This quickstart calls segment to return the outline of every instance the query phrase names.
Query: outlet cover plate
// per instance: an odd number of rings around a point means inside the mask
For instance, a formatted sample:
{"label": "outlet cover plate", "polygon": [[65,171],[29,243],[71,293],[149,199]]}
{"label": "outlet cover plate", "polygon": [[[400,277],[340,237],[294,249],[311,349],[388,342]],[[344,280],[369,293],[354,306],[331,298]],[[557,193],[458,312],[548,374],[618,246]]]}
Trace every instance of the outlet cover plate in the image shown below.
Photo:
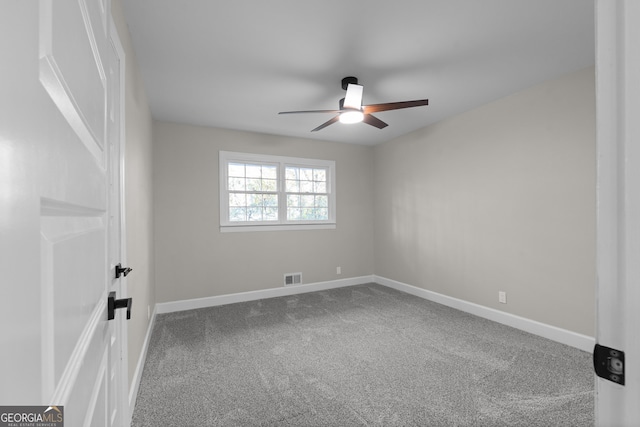
{"label": "outlet cover plate", "polygon": [[499,295],[498,295],[500,304],[501,303],[506,304],[507,302],[506,292],[502,291],[499,291]]}

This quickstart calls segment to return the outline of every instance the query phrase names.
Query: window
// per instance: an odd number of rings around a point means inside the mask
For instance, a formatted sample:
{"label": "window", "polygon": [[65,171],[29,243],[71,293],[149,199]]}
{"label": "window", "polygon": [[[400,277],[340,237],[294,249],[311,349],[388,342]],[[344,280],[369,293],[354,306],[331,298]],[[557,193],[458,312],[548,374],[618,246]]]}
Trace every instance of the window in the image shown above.
{"label": "window", "polygon": [[234,231],[290,229],[335,228],[335,162],[329,161],[220,151],[220,221],[221,231]]}

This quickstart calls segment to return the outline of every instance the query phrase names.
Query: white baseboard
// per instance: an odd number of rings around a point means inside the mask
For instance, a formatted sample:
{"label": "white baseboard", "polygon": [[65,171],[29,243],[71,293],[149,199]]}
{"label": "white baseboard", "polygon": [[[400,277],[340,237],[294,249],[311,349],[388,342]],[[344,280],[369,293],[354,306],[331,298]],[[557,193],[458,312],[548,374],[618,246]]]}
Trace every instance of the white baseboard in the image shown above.
{"label": "white baseboard", "polygon": [[149,344],[155,323],[157,308],[155,308],[151,316],[143,344],[132,380],[132,384],[129,393],[129,408],[130,412],[129,417],[129,423],[131,422],[141,381],[143,370],[147,355]]}
{"label": "white baseboard", "polygon": [[154,312],[160,314],[222,305],[297,294],[373,282],[469,313],[490,320],[528,332],[545,338],[571,346],[587,352],[592,352],[595,342],[595,338],[494,309],[448,296],[376,275],[371,275],[307,284],[231,294],[187,300],[174,301],[165,303],[158,303]]}
{"label": "white baseboard", "polygon": [[373,282],[375,277],[371,275],[329,281],[267,289],[263,290],[245,292],[209,297],[160,303],[156,304],[156,311],[160,314],[229,304],[290,295],[324,290]]}
{"label": "white baseboard", "polygon": [[591,353],[595,344],[595,338],[511,314],[448,296],[420,288],[390,279],[374,275],[373,282],[401,291],[453,308],[487,319],[531,333]]}

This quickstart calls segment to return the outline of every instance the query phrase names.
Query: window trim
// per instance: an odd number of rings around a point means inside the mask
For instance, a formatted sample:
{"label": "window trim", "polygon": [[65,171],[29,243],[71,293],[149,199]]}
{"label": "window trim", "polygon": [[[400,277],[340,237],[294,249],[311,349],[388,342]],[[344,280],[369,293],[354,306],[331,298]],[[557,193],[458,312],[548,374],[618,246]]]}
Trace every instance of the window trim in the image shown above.
{"label": "window trim", "polygon": [[[336,229],[336,194],[335,161],[329,160],[315,159],[236,152],[219,151],[219,224],[221,232],[262,231],[289,230]],[[278,203],[278,221],[244,222],[231,222],[229,218],[228,164],[234,162],[242,163],[273,164],[278,164],[278,181],[277,185]],[[285,170],[286,166],[327,168],[327,177],[328,213],[329,219],[312,221],[306,220],[286,220],[287,204],[285,181],[286,177]]]}

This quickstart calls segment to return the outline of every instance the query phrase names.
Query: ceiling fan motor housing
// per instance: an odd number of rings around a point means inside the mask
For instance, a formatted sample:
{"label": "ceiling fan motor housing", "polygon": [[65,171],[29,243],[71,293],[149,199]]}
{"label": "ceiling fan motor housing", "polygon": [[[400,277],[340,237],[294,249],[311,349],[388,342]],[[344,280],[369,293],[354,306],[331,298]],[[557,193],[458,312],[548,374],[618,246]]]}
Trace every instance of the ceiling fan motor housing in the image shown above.
{"label": "ceiling fan motor housing", "polygon": [[358,80],[356,77],[350,76],[351,77],[346,77],[342,79],[342,88],[343,90],[347,90],[348,84],[358,84]]}

